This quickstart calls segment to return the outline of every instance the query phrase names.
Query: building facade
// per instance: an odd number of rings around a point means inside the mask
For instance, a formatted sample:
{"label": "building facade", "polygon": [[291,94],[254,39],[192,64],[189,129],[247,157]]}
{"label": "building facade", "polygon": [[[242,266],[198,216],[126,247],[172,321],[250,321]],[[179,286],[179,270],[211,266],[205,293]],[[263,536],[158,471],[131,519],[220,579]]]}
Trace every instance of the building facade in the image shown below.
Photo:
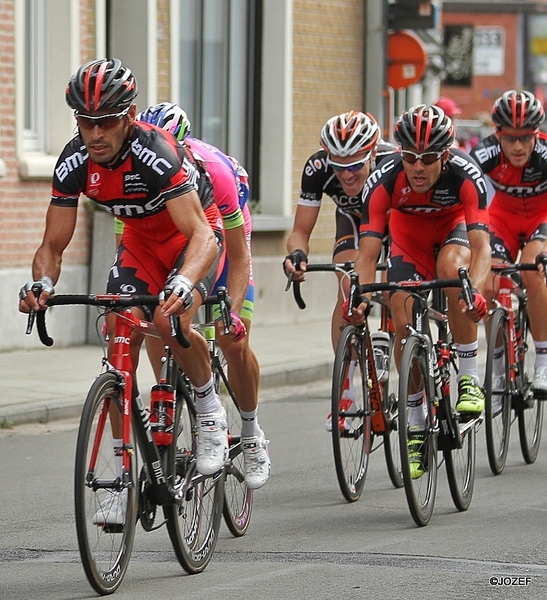
{"label": "building facade", "polygon": [[[24,337],[25,318],[17,312],[17,292],[30,277],[31,260],[41,240],[50,193],[51,177],[58,154],[75,131],[75,121],[64,99],[65,83],[81,64],[96,57],[119,56],[135,73],[139,82],[138,109],[166,100],[179,102],[189,114],[195,134],[236,156],[250,171],[254,212],[253,253],[255,257],[258,305],[270,285],[282,287],[281,258],[285,253],[285,240],[292,223],[303,163],[318,146],[320,128],[330,116],[349,109],[363,110],[366,21],[366,3],[359,0],[50,0],[0,0],[0,53],[2,61],[0,95],[0,290],[0,350],[37,345],[36,338]],[[104,251],[110,235],[110,222],[82,198],[76,232],[66,252],[58,292],[102,292],[112,255]],[[55,343],[67,345],[87,341],[86,311],[70,308],[51,311],[50,326],[58,331]],[[326,202],[314,234],[312,253],[330,254],[333,234],[333,205]],[[271,270],[274,264],[280,278],[272,283]]]}

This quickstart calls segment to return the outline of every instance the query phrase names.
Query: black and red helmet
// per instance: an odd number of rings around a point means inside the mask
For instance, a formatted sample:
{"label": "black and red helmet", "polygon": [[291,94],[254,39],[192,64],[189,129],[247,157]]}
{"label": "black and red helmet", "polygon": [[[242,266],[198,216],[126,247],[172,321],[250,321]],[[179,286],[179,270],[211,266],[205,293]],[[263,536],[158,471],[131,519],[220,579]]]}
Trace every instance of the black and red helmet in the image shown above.
{"label": "black and red helmet", "polygon": [[419,105],[409,109],[398,118],[394,130],[394,138],[402,148],[415,148],[420,151],[442,151],[447,149],[454,143],[455,135],[452,121],[441,108],[434,106]]}
{"label": "black and red helmet", "polygon": [[505,127],[520,129],[538,129],[545,119],[545,114],[543,106],[540,100],[535,97],[531,92],[525,91],[508,90],[500,97],[495,102],[492,111],[492,120],[498,128]]}
{"label": "black and red helmet", "polygon": [[123,66],[121,60],[114,58],[112,59],[102,59],[90,61],[79,68],[77,72],[71,77],[66,89],[66,102],[74,110],[87,113],[105,109],[112,110],[123,110],[129,107],[138,93],[137,81],[129,68]]}

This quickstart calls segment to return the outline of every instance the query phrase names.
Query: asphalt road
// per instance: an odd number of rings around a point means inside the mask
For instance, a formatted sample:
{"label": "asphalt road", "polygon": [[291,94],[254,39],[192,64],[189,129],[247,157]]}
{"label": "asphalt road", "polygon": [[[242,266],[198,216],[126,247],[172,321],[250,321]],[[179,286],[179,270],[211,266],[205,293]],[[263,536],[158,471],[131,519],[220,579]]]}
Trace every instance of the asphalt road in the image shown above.
{"label": "asphalt road", "polygon": [[[406,599],[519,598],[547,599],[547,549],[545,534],[547,522],[547,438],[535,464],[526,467],[520,453],[516,423],[512,430],[512,440],[506,469],[500,477],[491,476],[486,457],[484,430],[479,434],[477,478],[473,502],[468,512],[459,514],[452,504],[443,467],[440,476],[435,514],[427,527],[416,528],[408,510],[403,490],[393,490],[387,475],[382,448],[372,456],[364,493],[358,502],[347,505],[339,490],[334,470],[330,437],[323,428],[329,407],[329,381],[321,381],[311,385],[265,390],[262,395],[261,422],[271,442],[272,476],[266,487],[256,493],[251,525],[244,538],[233,539],[223,524],[215,556],[203,574],[186,576],[175,559],[165,528],[147,534],[139,527],[129,570],[115,598],[136,600],[190,598],[197,600],[208,598],[268,600],[354,598]],[[14,600],[71,600],[96,597],[85,577],[78,554],[73,513],[72,474],[77,422],[73,420],[40,425],[20,426],[11,431],[0,430],[1,523],[0,552],[0,598]]]}

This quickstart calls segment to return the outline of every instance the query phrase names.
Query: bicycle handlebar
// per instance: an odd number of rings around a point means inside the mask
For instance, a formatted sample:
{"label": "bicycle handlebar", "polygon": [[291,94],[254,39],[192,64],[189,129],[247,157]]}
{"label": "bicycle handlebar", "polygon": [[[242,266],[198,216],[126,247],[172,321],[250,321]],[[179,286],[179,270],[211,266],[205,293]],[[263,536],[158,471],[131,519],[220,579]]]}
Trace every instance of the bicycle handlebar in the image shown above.
{"label": "bicycle handlebar", "polygon": [[[311,272],[336,272],[343,271],[347,273],[351,272],[354,267],[353,261],[348,261],[341,263],[323,263],[307,264],[306,269],[306,273]],[[299,308],[303,310],[306,306],[301,294],[301,281],[294,281],[290,273],[285,290],[288,291],[292,283],[293,289],[293,296]],[[384,263],[379,263],[377,266],[377,270],[386,270],[388,266]]]}
{"label": "bicycle handlebar", "polygon": [[[473,294],[471,281],[466,268],[462,266],[458,271],[459,279],[438,279],[426,281],[378,282],[360,285],[356,282],[354,296],[367,293],[385,291],[402,291],[412,293],[452,287],[461,288],[463,296],[469,310],[473,309]],[[351,305],[355,307],[352,300]]]}

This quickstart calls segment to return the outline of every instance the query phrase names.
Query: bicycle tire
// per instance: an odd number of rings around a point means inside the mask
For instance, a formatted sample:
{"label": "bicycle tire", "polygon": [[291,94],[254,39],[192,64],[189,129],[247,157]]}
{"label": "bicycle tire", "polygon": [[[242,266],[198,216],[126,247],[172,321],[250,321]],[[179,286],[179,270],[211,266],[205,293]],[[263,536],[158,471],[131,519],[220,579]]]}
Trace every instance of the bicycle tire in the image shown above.
{"label": "bicycle tire", "polygon": [[[473,418],[467,420],[457,416],[459,429],[461,447],[443,450],[450,492],[455,506],[460,511],[465,511],[469,508],[473,495],[475,479],[476,459],[476,435],[478,420]],[[449,371],[450,381],[451,409],[457,404],[458,396],[456,352],[453,343],[451,346]]]}
{"label": "bicycle tire", "polygon": [[399,426],[401,461],[405,493],[410,512],[417,526],[426,526],[430,520],[434,509],[437,484],[437,456],[438,438],[433,426],[432,400],[426,391],[426,400],[428,408],[428,422],[423,432],[424,463],[425,471],[421,477],[413,479],[411,475],[411,467],[408,449],[408,441],[417,433],[408,429],[408,408],[406,400],[415,387],[427,389],[426,381],[429,377],[429,361],[426,350],[419,336],[411,335],[406,340],[403,350],[400,369],[399,382]]}
{"label": "bicycle tire", "polygon": [[[349,325],[343,328],[336,350],[334,363],[331,400],[332,438],[334,459],[337,478],[343,496],[349,502],[355,502],[360,498],[366,477],[372,443],[370,404],[367,382],[367,365],[363,340],[359,330]],[[349,430],[339,428],[339,420],[347,414],[340,410],[340,402],[352,360],[356,362],[352,385],[355,393],[355,408],[348,413],[350,421]]]}
{"label": "bicycle tire", "polygon": [[224,489],[224,469],[212,476],[203,476],[195,472],[197,441],[194,406],[189,406],[188,399],[177,392],[175,422],[177,435],[173,436],[173,441],[169,448],[166,469],[169,481],[176,487],[187,481],[188,488],[181,503],[162,506],[170,539],[179,562],[186,572],[190,574],[198,573],[204,570],[212,558],[218,537],[222,512]]}
{"label": "bicycle tire", "polygon": [[229,451],[230,459],[225,469],[223,517],[228,528],[234,537],[240,537],[245,534],[250,523],[253,503],[253,491],[246,486],[244,479],[244,471],[243,454],[241,444],[241,418],[238,407],[228,389],[220,371],[226,375],[226,360],[220,348],[216,346],[216,354],[218,362],[213,363],[213,372],[216,390],[226,410],[227,415],[229,442],[230,446]]}
{"label": "bicycle tire", "polygon": [[389,477],[392,484],[397,489],[402,488],[404,484],[401,464],[400,441],[398,430],[398,417],[397,372],[393,354],[394,350],[393,340],[390,345],[390,354],[389,361],[390,367],[387,380],[381,382],[382,388],[382,400],[388,426],[389,430],[384,436],[384,453]]}
{"label": "bicycle tire", "polygon": [[[511,359],[509,355],[508,324],[508,318],[504,309],[497,308],[490,317],[490,330],[488,335],[484,387],[485,397],[485,429],[488,460],[492,473],[496,475],[501,474],[505,467],[509,445],[512,405],[512,395],[510,387],[510,369]],[[505,385],[504,390],[493,390],[494,355],[496,348],[502,351],[502,356],[497,358],[504,361]]]}
{"label": "bicycle tire", "polygon": [[530,390],[534,371],[534,343],[524,308],[520,306],[517,315],[524,341],[524,354],[519,362],[519,369],[523,386],[522,390],[524,401],[516,410],[521,451],[526,464],[533,464],[538,456],[542,433],[543,421],[544,401],[535,397]]}
{"label": "bicycle tire", "polygon": [[448,481],[451,496],[456,507],[459,511],[465,511],[470,507],[474,489],[476,461],[476,425],[471,425],[461,436],[461,448],[444,451],[444,455]]}
{"label": "bicycle tire", "polygon": [[[137,488],[135,478],[136,469],[134,458],[131,463],[129,487],[127,487],[127,507],[123,524],[114,526],[93,524],[94,516],[99,515],[101,502],[108,501],[109,495],[115,494],[115,489],[106,487],[105,482],[119,478],[119,470],[116,464],[112,442],[111,415],[115,409],[121,415],[122,392],[116,375],[109,372],[99,375],[89,390],[83,409],[78,434],[76,449],[74,482],[75,490],[75,518],[79,550],[85,573],[92,587],[101,595],[113,593],[120,585],[126,572],[132,550],[137,520]],[[94,490],[93,482],[103,481],[102,487]],[[95,458],[95,466],[89,464]]]}

